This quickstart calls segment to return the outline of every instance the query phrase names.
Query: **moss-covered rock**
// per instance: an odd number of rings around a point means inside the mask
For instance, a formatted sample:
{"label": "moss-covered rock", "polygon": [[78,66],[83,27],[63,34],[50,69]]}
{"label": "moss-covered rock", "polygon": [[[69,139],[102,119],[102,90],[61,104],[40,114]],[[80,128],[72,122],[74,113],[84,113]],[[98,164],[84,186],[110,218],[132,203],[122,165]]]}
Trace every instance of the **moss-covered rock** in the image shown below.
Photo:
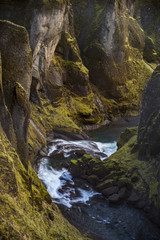
{"label": "moss-covered rock", "polygon": [[81,235],[78,230],[73,227],[69,223],[62,215],[59,210],[53,202],[42,183],[38,178],[36,174],[30,165],[27,173],[19,158],[15,150],[11,145],[4,132],[0,125],[0,147],[1,151],[0,172],[1,172],[0,179],[0,195],[1,211],[0,230],[0,234],[1,238],[6,239],[27,239],[25,238],[34,239],[87,239]]}
{"label": "moss-covered rock", "polygon": [[158,217],[160,213],[160,205],[159,192],[158,188],[159,184],[158,176],[160,165],[155,159],[150,159],[148,162],[139,160],[138,158],[139,154],[137,143],[137,128],[132,128],[126,130],[121,136],[119,141],[120,147],[118,151],[108,158],[102,161],[99,159],[84,155],[81,159],[76,160],[72,160],[71,167],[71,172],[75,170],[75,173],[78,173],[78,176],[87,179],[96,189],[104,194],[108,198],[111,203],[118,203],[125,200],[129,204],[131,204],[137,208],[141,208],[148,213],[148,216],[156,221],[160,224]]}
{"label": "moss-covered rock", "polygon": [[[17,146],[17,150],[26,168],[28,164],[27,149],[27,140],[28,122],[30,111],[29,97],[30,93],[31,79],[32,57],[30,48],[28,34],[25,28],[14,24],[10,22],[6,21],[0,21],[0,49],[2,57],[2,83],[4,103],[2,104],[6,104],[6,109],[8,108],[12,121],[10,121],[9,128],[11,128],[13,122],[13,126],[16,138]],[[12,143],[13,133],[6,129],[4,121],[1,121],[4,123],[2,125],[8,136]],[[6,114],[7,110],[4,111],[6,112],[1,114]],[[12,145],[16,147],[16,143]]]}
{"label": "moss-covered rock", "polygon": [[137,134],[137,132],[138,128],[136,127],[132,127],[134,128],[127,128],[122,134],[121,132],[121,137],[119,139],[117,143],[118,149],[120,149],[124,144],[128,142],[130,138],[136,134]]}
{"label": "moss-covered rock", "polygon": [[[143,12],[143,5],[148,6],[146,2],[140,3],[142,1],[137,1],[136,3],[124,1],[100,1],[102,2],[96,1],[89,1],[86,5],[86,1],[72,1],[73,7],[75,14],[75,26],[78,40],[81,50],[81,54],[85,64],[89,70],[90,74],[90,80],[99,90],[101,94],[106,98],[103,103],[110,112],[111,117],[115,116],[115,108],[119,115],[130,114],[136,114],[139,110],[142,97],[142,93],[146,82],[150,77],[153,70],[148,63],[146,64],[143,58],[147,48],[149,53],[155,56],[157,50],[149,50],[145,44],[145,36],[146,30],[138,17],[140,11]],[[149,3],[152,4],[151,11],[147,13],[151,21],[154,8],[157,12],[155,4]],[[156,60],[154,57],[153,61],[149,59],[156,64]],[[159,23],[155,23],[157,27]],[[80,24],[79,19],[82,19]],[[138,5],[140,9],[138,12]],[[112,110],[110,111],[110,105]]]}
{"label": "moss-covered rock", "polygon": [[160,137],[159,122],[160,99],[159,95],[160,83],[160,66],[158,66],[155,70],[151,78],[146,86],[143,97],[141,114],[139,127],[138,132],[138,142],[140,146],[140,156],[139,154],[140,159],[146,160],[151,158],[153,157],[154,158],[158,157],[160,153],[159,142]]}
{"label": "moss-covered rock", "polygon": [[160,34],[158,30],[158,26],[160,22],[159,11],[160,7],[159,2],[158,2],[154,0],[149,0],[145,1],[143,0],[141,1],[137,0],[135,3],[135,15],[137,20],[141,25],[144,31],[146,36],[144,54],[144,58],[149,62],[157,62],[157,64],[160,60],[160,53],[159,55],[160,43],[159,45]]}

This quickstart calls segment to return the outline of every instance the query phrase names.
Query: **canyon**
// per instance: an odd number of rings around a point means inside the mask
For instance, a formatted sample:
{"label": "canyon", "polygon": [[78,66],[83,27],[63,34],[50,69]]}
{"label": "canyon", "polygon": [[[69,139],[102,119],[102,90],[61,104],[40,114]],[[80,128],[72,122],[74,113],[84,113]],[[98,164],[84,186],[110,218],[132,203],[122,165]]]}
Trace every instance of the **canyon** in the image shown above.
{"label": "canyon", "polygon": [[[0,4],[0,135],[0,167],[1,171],[0,180],[0,200],[1,204],[0,235],[4,239],[92,239],[92,237],[78,230],[66,220],[48,193],[42,182],[38,177],[35,168],[37,155],[47,156],[47,146],[56,138],[62,138],[68,140],[88,140],[87,131],[108,125],[116,119],[140,115],[139,126],[127,129],[121,136],[117,143],[118,149],[113,155],[102,161],[92,156],[85,155],[78,159],[72,160],[70,164],[71,173],[77,177],[86,179],[111,202],[130,201],[135,207],[144,211],[150,219],[159,226],[160,202],[159,119],[160,101],[159,96],[160,62],[160,19],[159,15],[160,3],[153,0],[142,1],[134,0],[116,0],[112,1],[84,0],[80,1],[54,0],[7,1],[3,0]],[[111,194],[107,195],[111,188],[117,189]]]}

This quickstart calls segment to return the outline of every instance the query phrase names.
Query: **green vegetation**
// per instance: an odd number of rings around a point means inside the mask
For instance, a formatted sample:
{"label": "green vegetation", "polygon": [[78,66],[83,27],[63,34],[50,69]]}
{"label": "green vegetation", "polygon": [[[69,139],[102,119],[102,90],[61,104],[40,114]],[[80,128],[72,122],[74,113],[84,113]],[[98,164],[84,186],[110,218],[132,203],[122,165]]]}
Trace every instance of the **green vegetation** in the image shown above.
{"label": "green vegetation", "polygon": [[0,169],[1,173],[0,180],[0,198],[1,208],[0,231],[0,236],[5,238],[9,240],[14,239],[45,239],[67,239],[65,240],[72,239],[87,239],[80,234],[79,231],[69,224],[69,222],[63,218],[59,210],[54,203],[52,203],[51,199],[42,183],[38,178],[36,174],[30,164],[29,167],[28,172],[26,171],[13,147],[11,146],[0,125],[0,146],[1,154]]}
{"label": "green vegetation", "polygon": [[[125,187],[128,192],[128,198],[133,190],[137,193],[138,199],[136,205],[138,207],[140,203],[145,202],[148,204],[153,204],[157,209],[160,213],[160,204],[158,196],[158,186],[157,177],[159,165],[155,160],[151,159],[148,161],[140,161],[138,158],[139,150],[138,152],[137,135],[137,127],[128,129],[122,134],[118,142],[119,150],[107,159],[100,161],[100,159],[92,157],[88,155],[84,155],[81,159],[71,161],[71,171],[75,177],[77,173],[78,176],[86,179],[86,175],[88,180],[88,181],[92,183],[96,189],[103,193],[104,190],[114,186],[116,186],[120,189]],[[90,171],[86,170],[89,169]]]}

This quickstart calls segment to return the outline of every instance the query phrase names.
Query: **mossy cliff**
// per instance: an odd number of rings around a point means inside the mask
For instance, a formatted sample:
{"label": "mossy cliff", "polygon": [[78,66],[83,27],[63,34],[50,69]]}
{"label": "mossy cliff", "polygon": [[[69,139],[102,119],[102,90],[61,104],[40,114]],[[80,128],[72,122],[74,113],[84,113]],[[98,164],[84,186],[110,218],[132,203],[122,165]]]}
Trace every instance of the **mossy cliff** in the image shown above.
{"label": "mossy cliff", "polygon": [[137,146],[137,128],[133,128],[131,129],[127,129],[123,134],[118,143],[121,147],[118,151],[108,158],[102,161],[98,158],[93,157],[88,155],[84,155],[81,159],[75,160],[71,160],[70,170],[73,176],[83,178],[93,185],[96,190],[100,192],[108,199],[110,204],[119,204],[125,202],[132,206],[136,208],[141,209],[154,221],[160,226],[159,215],[160,217],[160,197],[159,188],[160,184],[159,179],[160,163],[155,159],[143,160],[143,161],[139,159],[139,152]]}
{"label": "mossy cliff", "polygon": [[27,172],[15,150],[11,145],[4,132],[0,125],[0,159],[1,157],[0,166],[0,200],[1,208],[0,231],[0,239],[12,240],[27,239],[41,239],[45,240],[52,239],[67,239],[65,240],[72,239],[87,239],[80,234],[79,231],[69,224],[69,223],[62,215],[60,211],[57,207],[52,201],[50,197],[42,183],[38,178],[30,164]]}
{"label": "mossy cliff", "polygon": [[27,168],[27,141],[28,121],[30,113],[30,109],[29,100],[30,93],[32,60],[31,52],[29,42],[28,34],[25,28],[16,25],[6,21],[0,21],[0,50],[2,58],[2,72],[1,91],[1,95],[3,108],[1,112],[1,120],[2,126],[6,132],[7,136],[17,150],[20,155],[23,162]]}
{"label": "mossy cliff", "polygon": [[[52,201],[43,184],[38,178],[36,173],[33,169],[30,162],[31,158],[28,154],[28,130],[30,114],[30,109],[29,96],[31,81],[32,58],[28,38],[27,32],[25,28],[14,24],[8,21],[0,21],[0,47],[2,58],[0,58],[0,105],[1,109],[0,116],[0,203],[1,207],[0,226],[0,239],[4,239],[9,240],[14,239],[41,239],[45,240],[52,239],[89,239],[81,235],[79,231],[70,224],[62,215],[60,211]],[[45,125],[43,125],[46,129],[41,129],[41,119],[37,117],[35,121],[39,127],[35,126],[30,119],[29,135],[30,134],[29,142],[32,146],[31,150],[35,149],[35,154],[46,141],[45,134],[47,128],[49,130],[53,127],[48,119],[44,118]],[[45,108],[45,117],[52,112],[51,104],[48,109],[44,100],[43,105]],[[37,147],[37,151],[34,145],[31,144],[31,139]],[[37,135],[42,131],[41,138]],[[32,118],[36,111],[32,111]],[[35,143],[39,139],[39,145]]]}
{"label": "mossy cliff", "polygon": [[[1,19],[6,19],[0,21],[0,49],[1,53],[0,64],[0,140],[1,156],[0,167],[1,171],[0,190],[1,214],[0,237],[6,239],[86,239],[64,219],[58,209],[52,202],[43,185],[29,163],[41,148],[45,146],[51,132],[82,134],[82,128],[101,124],[104,120],[109,119],[117,115],[133,114],[133,110],[137,110],[140,103],[142,90],[146,81],[151,74],[152,70],[159,60],[159,56],[157,52],[159,48],[158,33],[156,28],[154,37],[144,25],[146,20],[139,16],[144,16],[140,2],[115,1],[73,1],[74,10],[81,8],[80,13],[85,13],[87,24],[83,21],[76,30],[82,55],[80,55],[80,50],[74,32],[74,21],[72,7],[69,1],[55,0],[17,1],[2,1],[0,12]],[[159,210],[159,178],[151,176],[154,171],[159,176],[159,163],[153,155],[154,147],[147,154],[152,157],[146,162],[146,152],[145,148],[152,138],[151,129],[155,130],[160,115],[156,115],[152,122],[153,128],[149,127],[149,122],[139,130],[138,145],[136,141],[136,129],[129,130],[124,135],[119,143],[120,148],[117,153],[102,163],[97,159],[85,156],[81,161],[72,161],[72,169],[77,167],[82,174],[101,191],[107,196],[111,196],[110,201],[114,202],[124,198],[154,215],[154,207]],[[141,131],[145,128],[146,140],[141,135]],[[157,5],[152,2],[152,13]],[[160,154],[156,145],[156,158]],[[138,159],[144,152],[142,162]],[[84,66],[81,56],[88,68]],[[158,132],[155,139],[159,140]],[[116,187],[113,189],[107,190],[109,187]],[[151,20],[152,15],[148,13]],[[147,6],[145,1],[143,6]]]}
{"label": "mossy cliff", "polygon": [[[89,81],[89,74],[88,69],[84,66],[80,56],[80,52],[74,32],[73,19],[73,14],[71,6],[68,1],[40,1],[40,3],[37,1],[16,1],[15,4],[7,2],[3,2],[1,9],[2,9],[1,16],[2,18],[12,20],[15,24],[20,24],[26,27],[29,33],[29,39],[32,51],[33,58],[31,91],[30,100],[37,105],[41,106],[40,97],[47,97],[53,105],[57,106],[57,102],[63,102],[63,105],[67,110],[69,106],[70,113],[77,123],[90,125],[91,124],[99,124],[109,116],[105,112],[104,105],[98,94],[95,94],[95,90],[93,90]],[[74,107],[70,109],[70,104]],[[74,100],[75,104],[71,104]],[[85,116],[85,120],[83,120],[84,114]]]}
{"label": "mossy cliff", "polygon": [[[70,99],[76,97],[80,97],[81,106],[86,103],[83,97],[88,98],[88,121],[85,120],[83,124],[98,124],[107,118],[111,119],[116,116],[133,115],[138,113],[144,87],[158,61],[158,30],[159,18],[155,18],[153,12],[158,11],[159,5],[156,5],[154,1],[98,1],[94,0],[88,1],[70,1],[72,5],[67,1],[54,1],[14,1],[3,1],[0,12],[1,18],[10,20],[17,24],[25,26],[29,33],[29,38],[33,56],[32,78],[31,93],[30,98],[32,102],[40,106],[40,96],[42,91],[53,104],[65,97],[66,109],[70,104]],[[155,23],[154,34],[149,33],[149,26],[148,21],[150,24],[153,18]],[[76,121],[81,124],[83,120],[82,114],[76,113]],[[145,19],[145,13],[150,6],[150,10],[147,14],[149,21]],[[153,57],[146,57],[147,54]]]}
{"label": "mossy cliff", "polygon": [[158,66],[155,70],[144,91],[142,106],[141,116],[138,133],[138,142],[140,146],[140,158],[143,159],[151,159],[153,158],[158,160],[160,152],[159,144],[160,136],[159,126],[160,108],[160,98],[159,94],[160,84],[160,66]]}
{"label": "mossy cliff", "polygon": [[[159,61],[158,56],[158,46],[159,42],[158,40],[159,32],[158,34],[159,19],[158,15],[159,9],[159,4],[155,1],[127,1],[123,0],[105,1],[99,1],[93,0],[89,1],[72,1],[75,18],[75,26],[77,39],[81,50],[81,54],[85,64],[89,70],[90,76],[90,81],[99,89],[100,93],[108,99],[108,105],[111,104],[114,110],[115,104],[121,115],[122,114],[132,114],[139,109],[142,97],[142,93],[147,80],[150,78],[153,70]],[[151,25],[152,21],[154,25],[153,29]]]}
{"label": "mossy cliff", "polygon": [[139,127],[136,127],[127,129],[121,136],[117,144],[118,146],[118,151],[108,158],[102,161],[100,159],[85,155],[80,159],[71,161],[71,171],[74,176],[78,176],[87,179],[96,189],[104,194],[108,199],[110,203],[117,203],[125,201],[137,208],[142,209],[147,213],[150,218],[160,225],[160,163],[159,159],[160,149],[159,119],[160,103],[159,92],[160,88],[159,84],[160,80],[160,67],[158,66],[154,72],[145,89],[143,97],[142,108]]}

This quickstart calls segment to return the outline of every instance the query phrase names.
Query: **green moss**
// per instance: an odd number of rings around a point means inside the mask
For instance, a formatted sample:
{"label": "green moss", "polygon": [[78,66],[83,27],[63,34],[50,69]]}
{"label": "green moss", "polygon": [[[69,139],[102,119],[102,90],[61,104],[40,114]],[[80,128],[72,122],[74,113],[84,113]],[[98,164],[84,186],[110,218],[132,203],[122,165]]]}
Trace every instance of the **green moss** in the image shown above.
{"label": "green moss", "polygon": [[71,160],[71,164],[72,164],[76,166],[78,166],[78,161],[76,160]]}
{"label": "green moss", "polygon": [[128,128],[122,133],[121,134],[121,135],[117,143],[118,148],[121,148],[124,144],[128,142],[129,139],[133,136],[137,134],[138,128],[139,127],[131,127],[133,128]]}
{"label": "green moss", "polygon": [[76,72],[80,72],[88,76],[88,69],[84,66],[82,62],[75,62],[66,60],[62,60],[63,65],[68,71],[72,71],[76,73]]}
{"label": "green moss", "polygon": [[0,202],[1,208],[0,231],[0,236],[5,239],[49,239],[69,239],[73,240],[78,239],[88,239],[81,235],[77,229],[70,225],[68,221],[62,216],[57,206],[53,203],[44,186],[33,169],[29,163],[28,171],[26,171],[13,147],[11,145],[0,125],[0,144],[1,154],[0,169],[1,173],[0,182]]}
{"label": "green moss", "polygon": [[[137,136],[137,128],[132,128],[127,130],[121,135],[121,139],[119,140],[120,146],[119,150],[112,155],[108,158],[102,161],[99,160],[90,156],[85,156],[82,158],[83,162],[83,171],[89,167],[90,171],[88,179],[94,185],[98,191],[102,192],[106,188],[114,186],[123,187],[125,186],[128,189],[134,189],[137,193],[139,197],[145,201],[149,201],[151,203],[156,207],[159,212],[160,210],[160,206],[158,192],[158,188],[159,184],[157,180],[158,171],[159,167],[159,163],[152,159],[149,161],[141,161],[138,159],[139,151],[138,153]],[[75,162],[78,165],[79,160]],[[89,178],[93,175],[93,177]]]}
{"label": "green moss", "polygon": [[26,97],[26,92],[20,83],[16,82],[16,88],[15,86],[16,90],[16,97],[18,104],[22,107],[25,112],[25,114],[26,114],[28,115],[30,111],[30,105],[27,95]]}

